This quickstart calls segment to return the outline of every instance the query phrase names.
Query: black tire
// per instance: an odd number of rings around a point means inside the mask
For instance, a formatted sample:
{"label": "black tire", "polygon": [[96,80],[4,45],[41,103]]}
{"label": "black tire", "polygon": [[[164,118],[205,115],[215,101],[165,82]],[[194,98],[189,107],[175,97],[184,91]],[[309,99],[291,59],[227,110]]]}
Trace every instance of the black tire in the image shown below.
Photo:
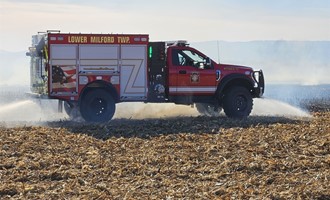
{"label": "black tire", "polygon": [[220,115],[222,108],[218,107],[220,108],[215,108],[215,106],[211,104],[203,103],[196,103],[196,107],[198,112],[203,115],[207,116],[211,116],[215,117],[220,116]]}
{"label": "black tire", "polygon": [[67,114],[70,118],[71,119],[77,119],[77,118],[81,117],[80,111],[79,111],[78,107],[77,102],[66,101],[65,103],[64,101],[64,109]]}
{"label": "black tire", "polygon": [[223,108],[226,115],[231,118],[236,118],[240,119],[248,117],[252,110],[253,105],[253,101],[252,97],[250,93],[247,88],[236,86],[229,88],[225,94],[223,101]]}
{"label": "black tire", "polygon": [[80,111],[82,116],[86,121],[95,122],[105,122],[111,120],[115,112],[116,107],[114,98],[113,97],[110,93],[102,89],[93,89],[95,90],[90,90],[83,98],[81,101],[80,107]]}

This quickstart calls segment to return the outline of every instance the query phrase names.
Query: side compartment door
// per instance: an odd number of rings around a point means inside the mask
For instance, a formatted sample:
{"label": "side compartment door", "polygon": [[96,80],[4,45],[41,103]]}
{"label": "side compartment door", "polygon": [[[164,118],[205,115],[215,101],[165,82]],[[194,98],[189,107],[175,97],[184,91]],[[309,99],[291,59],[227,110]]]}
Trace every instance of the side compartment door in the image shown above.
{"label": "side compartment door", "polygon": [[205,64],[206,57],[197,52],[194,51],[194,49],[189,48],[181,49],[177,48],[172,50],[172,60],[168,63],[170,63],[170,82],[169,95],[183,95],[187,96],[212,95],[216,90],[216,73],[213,67]]}
{"label": "side compartment door", "polygon": [[49,83],[50,95],[53,96],[70,96],[78,94],[77,73],[77,57],[78,45],[50,44],[50,66],[51,64],[49,75],[50,73],[50,79]]}
{"label": "side compartment door", "polygon": [[123,101],[128,101],[133,100],[142,101],[147,99],[147,45],[121,45],[120,56],[121,54],[120,63],[120,99]]}

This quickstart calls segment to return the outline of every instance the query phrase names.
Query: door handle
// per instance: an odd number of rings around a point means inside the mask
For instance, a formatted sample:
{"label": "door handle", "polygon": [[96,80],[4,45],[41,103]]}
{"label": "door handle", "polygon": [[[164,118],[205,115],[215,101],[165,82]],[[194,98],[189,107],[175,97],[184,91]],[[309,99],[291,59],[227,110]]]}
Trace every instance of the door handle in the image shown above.
{"label": "door handle", "polygon": [[216,81],[219,81],[221,77],[221,71],[220,70],[216,70]]}
{"label": "door handle", "polygon": [[179,70],[179,74],[186,74],[187,73],[186,70]]}

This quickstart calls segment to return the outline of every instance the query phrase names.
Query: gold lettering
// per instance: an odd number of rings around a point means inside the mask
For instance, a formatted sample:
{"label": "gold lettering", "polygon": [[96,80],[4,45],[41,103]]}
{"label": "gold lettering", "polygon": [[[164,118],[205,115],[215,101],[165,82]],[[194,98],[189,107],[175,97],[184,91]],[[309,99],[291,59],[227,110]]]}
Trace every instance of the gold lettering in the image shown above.
{"label": "gold lettering", "polygon": [[98,43],[97,40],[99,37],[93,37],[93,35],[90,39],[91,43]]}
{"label": "gold lettering", "polygon": [[87,43],[87,37],[85,36],[69,36],[68,38],[68,42],[71,43]]}
{"label": "gold lettering", "polygon": [[118,36],[118,43],[130,43],[130,38],[127,36],[124,37]]}
{"label": "gold lettering", "polygon": [[93,43],[114,43],[114,37],[110,36],[91,36],[90,38],[90,42]]}

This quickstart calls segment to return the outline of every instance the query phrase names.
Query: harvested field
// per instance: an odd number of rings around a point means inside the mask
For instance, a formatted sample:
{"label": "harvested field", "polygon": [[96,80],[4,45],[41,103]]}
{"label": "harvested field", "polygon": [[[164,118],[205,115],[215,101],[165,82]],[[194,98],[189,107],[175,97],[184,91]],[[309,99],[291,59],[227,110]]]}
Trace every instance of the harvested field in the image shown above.
{"label": "harvested field", "polygon": [[136,120],[117,119],[105,124],[88,124],[64,121],[54,122],[39,126],[24,126],[12,128],[0,126],[0,199],[169,199],[247,199],[251,198],[264,199],[330,199],[330,111],[314,112],[312,119],[291,119],[283,117],[264,117],[252,116],[247,119],[239,121],[225,118],[200,117],[180,117],[164,119]]}

